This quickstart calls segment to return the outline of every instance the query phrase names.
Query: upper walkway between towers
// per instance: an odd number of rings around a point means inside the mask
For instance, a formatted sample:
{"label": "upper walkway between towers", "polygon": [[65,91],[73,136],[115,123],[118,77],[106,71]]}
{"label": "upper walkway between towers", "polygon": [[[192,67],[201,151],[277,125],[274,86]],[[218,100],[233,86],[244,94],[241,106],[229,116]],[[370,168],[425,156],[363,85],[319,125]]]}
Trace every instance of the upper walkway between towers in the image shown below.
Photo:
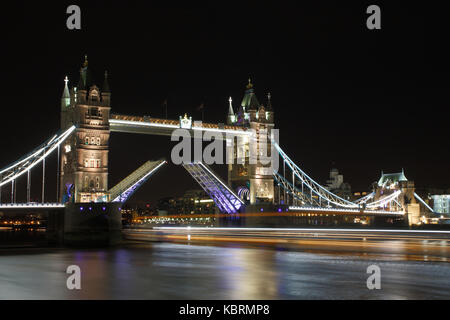
{"label": "upper walkway between towers", "polygon": [[162,135],[171,135],[174,130],[179,128],[191,130],[195,130],[215,132],[239,136],[252,134],[248,128],[241,126],[235,126],[218,123],[207,123],[199,121],[193,121],[191,116],[189,119],[186,115],[178,120],[155,118],[147,116],[133,116],[127,115],[111,114],[109,122],[111,131],[115,132],[138,133]]}

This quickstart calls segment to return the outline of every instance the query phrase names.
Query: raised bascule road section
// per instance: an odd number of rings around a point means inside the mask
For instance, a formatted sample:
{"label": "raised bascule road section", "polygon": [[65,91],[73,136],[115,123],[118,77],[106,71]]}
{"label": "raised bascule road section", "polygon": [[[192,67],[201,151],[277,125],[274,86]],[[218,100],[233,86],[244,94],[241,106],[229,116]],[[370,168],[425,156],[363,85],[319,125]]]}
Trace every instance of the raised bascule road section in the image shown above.
{"label": "raised bascule road section", "polygon": [[244,201],[233,191],[229,187],[225,182],[206,165],[201,162],[192,162],[194,163],[183,164],[183,166],[211,198],[215,203],[221,212],[228,213],[239,213],[241,208],[244,206]]}
{"label": "raised bascule road section", "polygon": [[168,162],[164,160],[160,160],[156,161],[148,161],[119,183],[115,186],[109,190],[109,196],[112,202],[119,202],[123,203],[127,201],[137,190],[140,187],[149,179],[151,175],[161,168],[161,167]]}

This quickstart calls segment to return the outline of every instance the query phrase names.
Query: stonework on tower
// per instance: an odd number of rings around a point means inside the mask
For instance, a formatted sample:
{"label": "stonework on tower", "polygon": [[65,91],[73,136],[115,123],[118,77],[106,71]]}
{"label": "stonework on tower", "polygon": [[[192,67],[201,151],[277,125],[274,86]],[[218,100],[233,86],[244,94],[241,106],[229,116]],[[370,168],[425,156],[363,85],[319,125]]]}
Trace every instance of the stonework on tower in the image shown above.
{"label": "stonework on tower", "polygon": [[108,189],[108,157],[110,130],[109,123],[111,98],[106,71],[102,90],[94,84],[86,56],[85,60],[81,69],[79,82],[69,90],[67,77],[61,104],[61,128],[65,129],[73,125],[77,127],[73,134],[66,142],[61,153],[60,202],[109,202]]}
{"label": "stonework on tower", "polygon": [[396,192],[401,193],[397,201],[391,201],[390,203],[386,203],[384,209],[391,210],[399,210],[403,208],[407,216],[408,222],[411,225],[420,223],[420,207],[415,198],[415,187],[414,182],[407,179],[402,168],[402,171],[397,173],[390,173],[386,174],[382,172],[380,179],[375,185],[375,192],[374,201],[377,201],[383,197],[386,197]]}
{"label": "stonework on tower", "polygon": [[229,110],[227,119],[229,124],[246,127],[255,133],[251,137],[235,138],[234,143],[230,144],[228,148],[233,148],[232,155],[233,153],[233,164],[228,164],[228,182],[230,186],[241,194],[241,198],[248,203],[253,204],[274,202],[274,183],[271,163],[263,163],[260,158],[263,156],[271,157],[271,131],[274,127],[274,115],[271,104],[271,97],[269,93],[266,107],[259,103],[254,90],[253,85],[249,79],[242,102],[235,114],[230,100]]}

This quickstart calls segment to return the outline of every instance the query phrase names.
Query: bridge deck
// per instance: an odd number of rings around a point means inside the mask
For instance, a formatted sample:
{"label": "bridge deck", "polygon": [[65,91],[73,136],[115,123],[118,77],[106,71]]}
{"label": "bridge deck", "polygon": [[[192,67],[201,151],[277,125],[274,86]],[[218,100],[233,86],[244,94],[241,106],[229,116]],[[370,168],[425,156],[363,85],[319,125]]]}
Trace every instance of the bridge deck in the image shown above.
{"label": "bridge deck", "polygon": [[[174,130],[182,128],[179,120],[162,119],[143,116],[135,116],[112,114],[110,117],[110,129],[112,132],[135,133],[141,134],[164,135],[171,135]],[[191,131],[195,130],[215,132],[235,136],[249,135],[251,133],[245,127],[224,125],[225,124],[201,123],[192,122],[192,125],[187,128]]]}
{"label": "bridge deck", "polygon": [[312,212],[317,213],[328,214],[349,215],[353,215],[376,216],[389,216],[394,217],[403,216],[405,213],[402,211],[395,211],[373,210],[368,210],[348,209],[330,208],[310,207],[306,207],[290,206],[289,209],[291,212],[312,213]]}
{"label": "bridge deck", "polygon": [[65,205],[61,203],[10,203],[8,204],[0,204],[0,211],[3,211],[25,209],[30,211],[39,210],[57,210],[64,209]]}

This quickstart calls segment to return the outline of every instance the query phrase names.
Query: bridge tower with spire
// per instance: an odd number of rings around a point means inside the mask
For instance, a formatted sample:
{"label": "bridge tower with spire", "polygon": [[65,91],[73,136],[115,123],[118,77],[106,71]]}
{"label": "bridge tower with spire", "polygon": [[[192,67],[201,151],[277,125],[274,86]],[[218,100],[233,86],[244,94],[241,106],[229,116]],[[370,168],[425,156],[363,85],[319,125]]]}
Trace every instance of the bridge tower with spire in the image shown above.
{"label": "bridge tower with spire", "polygon": [[61,100],[61,126],[63,130],[73,125],[77,127],[71,138],[66,141],[60,156],[60,173],[59,201],[80,203],[87,202],[108,202],[108,157],[110,130],[109,121],[111,106],[111,94],[108,83],[108,76],[105,71],[103,86],[101,90],[95,85],[88,64],[87,55],[85,60],[80,71],[80,76],[78,84],[69,89],[67,76]]}
{"label": "bridge tower with spire", "polygon": [[[256,96],[254,88],[250,78],[246,87],[243,99],[239,107],[235,112],[232,105],[232,98],[229,99],[229,108],[227,120],[228,125],[242,126],[252,130],[255,134],[249,138],[235,139],[234,143],[229,145],[228,148],[234,148],[228,152],[233,158],[232,164],[228,163],[228,184],[240,195],[242,200],[247,201],[249,205],[264,204],[274,204],[274,179],[271,164],[261,161],[261,154],[267,157],[271,157],[271,134],[274,127],[274,114],[271,103],[271,96],[269,92],[266,106],[260,104]],[[267,143],[265,148],[261,143]]]}

